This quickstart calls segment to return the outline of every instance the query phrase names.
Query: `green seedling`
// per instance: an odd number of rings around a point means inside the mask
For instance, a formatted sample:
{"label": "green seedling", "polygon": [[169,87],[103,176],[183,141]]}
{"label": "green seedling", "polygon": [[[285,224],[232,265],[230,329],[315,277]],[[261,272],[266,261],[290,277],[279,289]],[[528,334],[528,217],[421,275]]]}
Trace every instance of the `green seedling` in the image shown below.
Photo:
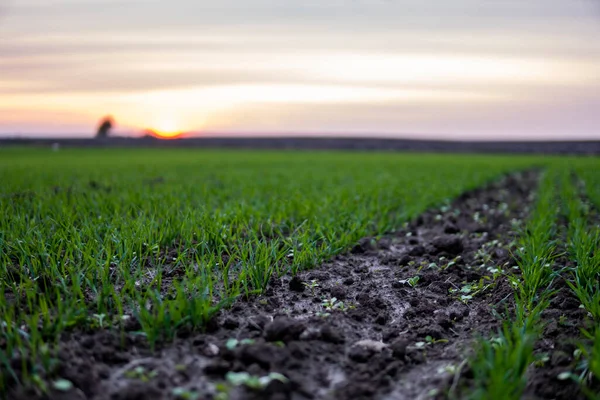
{"label": "green seedling", "polygon": [[215,400],[228,400],[229,396],[230,386],[224,383],[218,383],[215,385],[215,389],[216,393],[215,396]]}
{"label": "green seedling", "polygon": [[323,306],[325,310],[330,311],[338,310],[345,311],[345,306],[343,302],[337,300],[337,298],[333,297],[334,298],[326,299],[322,302],[322,306]]}
{"label": "green seedling", "polygon": [[64,379],[59,379],[52,382],[52,386],[55,390],[65,392],[69,391],[74,388],[73,387],[73,383],[71,381]]}
{"label": "green seedling", "polygon": [[252,375],[246,372],[228,372],[226,375],[226,380],[231,384],[235,386],[239,386],[243,385],[251,389],[258,390],[262,390],[267,386],[273,381],[279,381],[283,383],[287,383],[288,379],[283,375],[272,371],[269,375],[260,377]]}
{"label": "green seedling", "polygon": [[245,339],[239,340],[232,338],[231,338],[227,340],[226,344],[226,348],[230,350],[234,349],[240,345],[251,345],[255,343],[255,339]]}
{"label": "green seedling", "polygon": [[[457,256],[448,262],[443,266],[442,265],[441,269],[444,270],[453,266],[457,264],[460,259],[462,258],[461,256]],[[446,261],[445,257],[441,257],[439,262]]]}
{"label": "green seedling", "polygon": [[[492,278],[485,276],[477,282],[466,284],[459,289],[453,288],[449,289],[450,293],[457,295],[459,300],[466,304],[470,300],[477,295],[483,293],[495,284],[495,278]],[[486,281],[492,282],[486,284]]]}
{"label": "green seedling", "polygon": [[454,375],[455,374],[457,370],[457,366],[452,364],[449,364],[438,368],[437,370],[438,374],[450,374]]}
{"label": "green seedling", "polygon": [[402,280],[399,280],[400,283],[404,285],[407,285],[414,288],[418,283],[420,279],[421,278],[417,275],[410,278]]}
{"label": "green seedling", "polygon": [[544,353],[545,354],[540,354],[535,356],[535,358],[534,365],[537,367],[544,367],[550,360],[550,359],[549,355]]}
{"label": "green seedling", "polygon": [[492,260],[492,254],[485,248],[480,248],[475,254],[475,259],[479,261],[484,265],[489,264]]}
{"label": "green seedling", "polygon": [[600,333],[595,332],[596,338],[595,338],[589,332],[585,331],[583,334],[594,341],[592,350],[583,345],[573,351],[573,357],[576,362],[574,370],[564,371],[557,375],[558,380],[572,380],[580,384],[586,393],[590,391],[588,387],[596,376],[598,378],[600,371],[600,359],[597,358],[600,353]]}
{"label": "green seedling", "polygon": [[431,336],[427,335],[429,336],[426,336],[425,341],[429,344],[431,344],[448,343],[449,340],[447,339],[435,339]]}
{"label": "green seedling", "polygon": [[139,366],[135,368],[126,372],[124,376],[130,379],[135,379],[139,380],[143,382],[149,382],[158,375],[158,372],[154,370],[148,371],[142,366]]}
{"label": "green seedling", "polygon": [[436,344],[444,343],[448,343],[449,339],[435,339],[431,336],[427,335],[429,336],[426,336],[424,341],[419,341],[414,344],[414,348],[421,349],[425,348],[426,346],[430,346]]}
{"label": "green seedling", "polygon": [[104,319],[108,316],[105,314],[93,314],[93,317],[99,328],[102,329],[104,328]]}
{"label": "green seedling", "polygon": [[312,280],[309,282],[303,282],[302,284],[310,289],[313,296],[315,295],[315,290],[318,286],[319,288],[319,282],[318,284],[317,280]]}
{"label": "green seedling", "polygon": [[561,314],[558,320],[558,324],[562,326],[570,326],[570,323],[568,322],[568,318],[565,314]]}
{"label": "green seedling", "polygon": [[172,391],[173,396],[177,399],[184,400],[197,400],[200,398],[200,394],[198,392],[184,388],[180,387],[175,387]]}
{"label": "green seedling", "polygon": [[42,377],[38,374],[32,374],[30,377],[30,381],[37,392],[44,394],[48,392],[48,386],[47,384]]}
{"label": "green seedling", "polygon": [[431,336],[429,335],[425,337],[425,340],[426,344],[431,345],[442,343],[448,343],[449,340],[447,339],[435,339]]}

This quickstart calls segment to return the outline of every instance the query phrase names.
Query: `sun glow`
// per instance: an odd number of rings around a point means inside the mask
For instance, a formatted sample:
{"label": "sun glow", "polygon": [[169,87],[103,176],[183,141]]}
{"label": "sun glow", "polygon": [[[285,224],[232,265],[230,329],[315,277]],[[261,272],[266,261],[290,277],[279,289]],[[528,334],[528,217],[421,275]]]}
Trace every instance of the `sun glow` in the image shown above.
{"label": "sun glow", "polygon": [[155,136],[166,139],[175,138],[181,136],[183,132],[177,125],[174,121],[170,120],[164,120],[157,124],[155,128],[151,129]]}

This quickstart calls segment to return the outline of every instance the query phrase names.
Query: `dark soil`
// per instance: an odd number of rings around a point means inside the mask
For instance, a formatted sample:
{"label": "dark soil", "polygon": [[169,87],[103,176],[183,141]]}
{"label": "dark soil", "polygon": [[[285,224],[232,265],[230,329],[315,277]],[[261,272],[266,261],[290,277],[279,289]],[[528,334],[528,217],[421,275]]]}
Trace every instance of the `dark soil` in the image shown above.
{"label": "dark soil", "polygon": [[[257,298],[238,300],[231,308],[221,311],[205,333],[194,333],[151,351],[143,338],[132,333],[105,331],[67,334],[61,339],[57,375],[74,383],[75,389],[65,393],[51,392],[50,399],[174,399],[173,388],[183,388],[197,393],[199,399],[213,399],[227,391],[229,399],[415,399],[441,396],[463,382],[454,382],[477,335],[489,336],[499,327],[512,308],[512,290],[501,274],[513,266],[510,250],[516,229],[527,216],[537,182],[537,172],[526,172],[509,176],[487,187],[464,194],[447,206],[426,213],[399,231],[380,238],[364,238],[347,254],[339,256],[316,269],[271,280],[265,293]],[[260,391],[228,384],[225,376],[229,371],[245,372],[261,377],[275,371],[288,378],[288,382],[273,381]],[[551,366],[570,362],[561,358],[564,342],[563,331],[572,338],[574,333],[550,322],[539,350],[551,350]],[[542,369],[543,381],[534,380],[528,392],[534,397],[563,399],[568,396],[552,383],[553,369]],[[544,313],[551,322],[564,313],[578,324],[580,312],[565,290],[563,296]],[[11,398],[36,398],[32,394],[16,389]],[[234,347],[227,345],[229,339],[252,339]],[[571,398],[575,398],[573,386],[560,381]],[[333,307],[329,311],[323,303],[327,301]]]}

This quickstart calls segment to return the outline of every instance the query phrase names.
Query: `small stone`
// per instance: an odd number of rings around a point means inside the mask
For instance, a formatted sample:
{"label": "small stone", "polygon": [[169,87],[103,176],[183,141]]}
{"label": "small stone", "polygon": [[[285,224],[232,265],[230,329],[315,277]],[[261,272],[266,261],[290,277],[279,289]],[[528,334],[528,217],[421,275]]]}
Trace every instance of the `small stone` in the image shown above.
{"label": "small stone", "polygon": [[383,351],[386,347],[387,349],[388,345],[380,341],[371,340],[369,339],[365,339],[367,340],[362,340],[355,343],[354,342],[354,346],[357,346],[362,347],[369,350],[373,352],[378,352],[376,353]]}
{"label": "small stone", "polygon": [[216,356],[219,354],[219,350],[218,346],[213,343],[209,343],[204,350],[204,354],[207,356],[212,357]]}

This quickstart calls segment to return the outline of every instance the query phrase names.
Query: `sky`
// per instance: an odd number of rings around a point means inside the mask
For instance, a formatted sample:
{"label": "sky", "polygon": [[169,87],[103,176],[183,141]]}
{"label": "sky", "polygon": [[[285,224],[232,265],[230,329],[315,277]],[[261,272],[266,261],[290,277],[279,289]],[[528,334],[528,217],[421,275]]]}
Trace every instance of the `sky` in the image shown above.
{"label": "sky", "polygon": [[0,0],[0,137],[27,136],[92,137],[102,115],[113,115],[117,134],[134,135],[147,128],[167,132],[191,131],[201,135],[261,135],[290,134],[397,137],[465,140],[540,139],[600,139],[600,0],[137,0]]}

